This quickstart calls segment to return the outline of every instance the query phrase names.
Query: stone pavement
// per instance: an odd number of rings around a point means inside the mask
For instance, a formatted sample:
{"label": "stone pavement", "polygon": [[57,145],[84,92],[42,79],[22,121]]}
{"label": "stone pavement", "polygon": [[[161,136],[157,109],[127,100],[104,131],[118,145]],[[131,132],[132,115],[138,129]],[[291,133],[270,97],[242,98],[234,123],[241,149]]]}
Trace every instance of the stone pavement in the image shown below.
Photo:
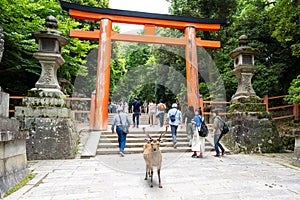
{"label": "stone pavement", "polygon": [[103,155],[88,159],[58,160],[48,160],[31,162],[30,168],[37,176],[25,186],[5,199],[53,200],[82,199],[166,199],[180,199],[184,200],[203,199],[228,199],[232,200],[239,199],[273,199],[300,199],[300,168],[291,165],[290,154],[256,155],[247,155],[239,154],[229,155],[219,158],[212,157],[213,152],[206,152],[206,157],[202,159],[191,158],[191,153],[167,153],[163,154],[163,167],[161,173],[163,188],[158,188],[156,170],[154,174],[154,188],[149,188],[149,181],[144,181],[145,164],[141,154],[127,154],[124,158],[117,155]]}

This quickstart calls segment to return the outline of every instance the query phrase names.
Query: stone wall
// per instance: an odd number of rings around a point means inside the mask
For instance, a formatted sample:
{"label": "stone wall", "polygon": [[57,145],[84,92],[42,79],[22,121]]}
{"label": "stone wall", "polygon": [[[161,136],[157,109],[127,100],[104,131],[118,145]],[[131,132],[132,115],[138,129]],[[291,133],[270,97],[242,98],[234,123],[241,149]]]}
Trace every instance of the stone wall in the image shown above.
{"label": "stone wall", "polygon": [[222,139],[233,152],[257,153],[261,153],[280,152],[282,149],[281,139],[278,134],[276,126],[272,120],[269,114],[265,112],[236,112],[227,116],[227,120],[230,128],[230,132]]}
{"label": "stone wall", "polygon": [[29,172],[27,168],[26,147],[26,137],[27,133],[18,131],[19,126],[19,122],[16,120],[3,117],[0,117],[0,177],[0,197],[3,197],[6,191],[7,191],[16,184],[24,178]]}

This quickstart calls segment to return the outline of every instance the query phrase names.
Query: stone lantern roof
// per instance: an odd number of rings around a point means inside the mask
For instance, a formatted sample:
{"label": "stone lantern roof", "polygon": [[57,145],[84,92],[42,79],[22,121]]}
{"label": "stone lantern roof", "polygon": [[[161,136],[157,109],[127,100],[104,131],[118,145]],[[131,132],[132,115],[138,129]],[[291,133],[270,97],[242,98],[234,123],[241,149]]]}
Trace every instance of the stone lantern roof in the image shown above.
{"label": "stone lantern roof", "polygon": [[47,28],[42,30],[36,31],[35,30],[34,35],[39,42],[40,37],[41,38],[54,39],[58,40],[59,44],[60,47],[65,45],[69,43],[69,39],[68,41],[67,37],[63,36],[62,33],[55,29],[58,27],[57,23],[57,19],[53,16],[48,16],[47,18],[46,16],[46,21],[45,25]]}
{"label": "stone lantern roof", "polygon": [[230,57],[234,59],[236,57],[241,54],[244,54],[257,55],[258,53],[256,49],[249,46],[247,46],[248,42],[248,37],[245,35],[241,35],[238,39],[239,43],[239,47],[233,50],[229,55]]}

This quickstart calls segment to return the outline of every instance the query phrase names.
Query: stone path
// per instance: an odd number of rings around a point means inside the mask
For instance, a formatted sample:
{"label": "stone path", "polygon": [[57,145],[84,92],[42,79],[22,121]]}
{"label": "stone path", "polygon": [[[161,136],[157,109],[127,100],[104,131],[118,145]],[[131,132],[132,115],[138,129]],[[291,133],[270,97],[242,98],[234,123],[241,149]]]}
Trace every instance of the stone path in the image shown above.
{"label": "stone path", "polygon": [[163,154],[163,168],[161,174],[163,188],[158,188],[156,171],[154,174],[154,188],[149,188],[149,181],[144,180],[145,165],[141,154],[128,154],[123,158],[118,155],[103,155],[88,159],[60,160],[34,161],[29,168],[38,175],[24,187],[11,195],[5,199],[55,200],[80,199],[152,199],[180,199],[184,200],[203,199],[231,199],[256,199],[279,199],[300,199],[300,168],[290,165],[290,161],[285,154],[267,156],[257,155],[226,155],[220,158],[213,157],[213,152],[206,152],[206,157],[203,159],[195,159],[190,157],[190,153],[167,153]]}

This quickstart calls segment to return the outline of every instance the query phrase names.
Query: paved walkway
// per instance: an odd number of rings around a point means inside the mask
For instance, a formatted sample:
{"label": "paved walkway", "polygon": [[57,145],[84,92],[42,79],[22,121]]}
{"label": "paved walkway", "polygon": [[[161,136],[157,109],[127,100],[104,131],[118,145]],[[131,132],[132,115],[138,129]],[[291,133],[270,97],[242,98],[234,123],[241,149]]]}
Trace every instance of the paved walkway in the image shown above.
{"label": "paved walkway", "polygon": [[274,156],[270,155],[266,156],[258,155],[226,155],[220,158],[213,157],[213,152],[206,152],[206,157],[203,159],[195,159],[190,157],[190,153],[169,153],[163,154],[163,168],[161,174],[163,188],[158,188],[157,179],[157,174],[154,172],[154,188],[149,188],[149,181],[144,180],[145,165],[141,154],[129,154],[122,158],[118,155],[104,155],[89,159],[35,161],[30,168],[37,174],[35,178],[24,187],[11,195],[4,199],[28,199],[32,200],[55,199],[59,200],[76,199],[149,199],[180,199],[184,200],[205,199],[213,200],[216,199],[228,199],[232,200],[239,199],[270,199],[274,200],[291,199],[300,199],[300,168],[290,165],[291,161],[289,157],[291,154]]}

